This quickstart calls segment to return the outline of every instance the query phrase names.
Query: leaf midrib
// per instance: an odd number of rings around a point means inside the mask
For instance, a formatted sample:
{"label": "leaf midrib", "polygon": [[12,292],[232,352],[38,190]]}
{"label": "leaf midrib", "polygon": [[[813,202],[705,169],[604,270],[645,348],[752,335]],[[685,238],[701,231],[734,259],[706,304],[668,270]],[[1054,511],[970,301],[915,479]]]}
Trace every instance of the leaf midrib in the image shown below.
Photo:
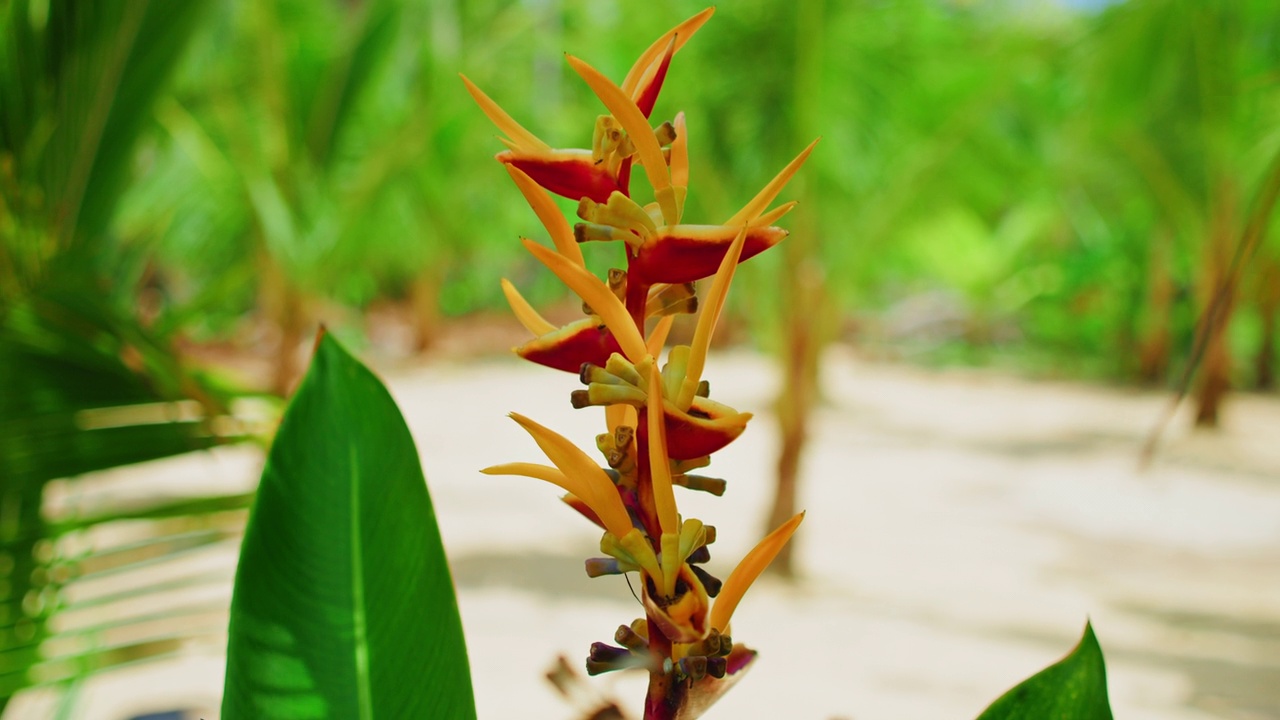
{"label": "leaf midrib", "polygon": [[349,450],[351,472],[350,479],[349,525],[352,552],[351,565],[353,636],[358,708],[360,720],[373,720],[374,716],[369,671],[366,616],[360,511],[360,468],[357,447],[351,443]]}

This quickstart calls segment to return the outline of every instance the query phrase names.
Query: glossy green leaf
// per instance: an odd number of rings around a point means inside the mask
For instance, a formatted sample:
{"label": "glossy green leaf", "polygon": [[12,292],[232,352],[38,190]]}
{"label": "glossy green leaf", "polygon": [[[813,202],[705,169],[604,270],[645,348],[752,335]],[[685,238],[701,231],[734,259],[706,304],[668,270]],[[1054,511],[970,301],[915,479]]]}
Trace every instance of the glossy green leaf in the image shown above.
{"label": "glossy green leaf", "polygon": [[978,720],[998,720],[1024,718],[1040,718],[1046,720],[1111,720],[1113,716],[1109,705],[1104,657],[1091,627],[1087,622],[1081,641],[1070,654],[1014,687],[994,702],[979,716]]}
{"label": "glossy green leaf", "polygon": [[232,602],[223,718],[261,720],[319,718],[475,718],[466,650],[450,575],[415,447],[396,405],[380,382],[327,335],[319,341],[310,369],[290,405],[271,450],[245,536]]}

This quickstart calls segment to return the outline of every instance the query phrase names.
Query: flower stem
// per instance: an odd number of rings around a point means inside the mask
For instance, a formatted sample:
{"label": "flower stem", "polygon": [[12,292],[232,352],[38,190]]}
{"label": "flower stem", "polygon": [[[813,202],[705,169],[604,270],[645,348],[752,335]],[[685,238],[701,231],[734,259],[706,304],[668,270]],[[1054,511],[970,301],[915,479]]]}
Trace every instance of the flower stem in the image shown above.
{"label": "flower stem", "polygon": [[655,659],[655,665],[650,670],[650,676],[644,711],[643,720],[674,720],[683,702],[685,684],[676,680],[673,668],[669,667],[667,660],[671,657],[671,642],[651,619],[648,624],[650,656]]}

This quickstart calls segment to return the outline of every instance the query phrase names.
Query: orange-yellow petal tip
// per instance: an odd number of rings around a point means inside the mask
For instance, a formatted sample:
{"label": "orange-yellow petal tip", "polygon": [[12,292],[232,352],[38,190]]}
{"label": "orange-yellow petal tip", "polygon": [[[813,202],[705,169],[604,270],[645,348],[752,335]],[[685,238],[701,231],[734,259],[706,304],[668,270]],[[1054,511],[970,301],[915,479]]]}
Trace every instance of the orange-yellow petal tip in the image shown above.
{"label": "orange-yellow petal tip", "polygon": [[728,625],[734,611],[746,591],[772,561],[789,540],[803,520],[806,513],[802,511],[784,523],[759,542],[743,559],[725,581],[711,611],[711,626],[719,630],[724,630]]}
{"label": "orange-yellow petal tip", "polygon": [[647,425],[651,482],[655,507],[663,534],[678,531],[678,516],[674,494],[666,437],[665,420],[662,391],[662,379],[658,365],[655,361],[651,366],[648,381],[647,412]]}
{"label": "orange-yellow petal tip", "polygon": [[745,224],[749,224],[761,215],[805,162],[821,138],[821,136],[813,141],[803,150],[786,166],[749,202],[737,213],[727,221],[724,225],[734,226]]}

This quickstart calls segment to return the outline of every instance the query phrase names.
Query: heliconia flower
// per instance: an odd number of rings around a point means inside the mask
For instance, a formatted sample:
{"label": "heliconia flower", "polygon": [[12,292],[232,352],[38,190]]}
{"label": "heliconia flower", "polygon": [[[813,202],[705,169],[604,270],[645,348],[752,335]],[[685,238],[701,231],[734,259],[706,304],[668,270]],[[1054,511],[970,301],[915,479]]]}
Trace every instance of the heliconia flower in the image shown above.
{"label": "heliconia flower", "polygon": [[[547,190],[573,200],[588,197],[603,202],[615,191],[627,192],[630,167],[629,153],[618,152],[624,143],[620,132],[610,133],[610,120],[598,119],[592,149],[555,149],[524,128],[468,78],[461,76],[469,92],[486,115],[507,137],[499,139],[509,148],[495,156],[500,162],[518,168]],[[696,32],[714,12],[714,8],[708,8],[664,34],[645,51],[629,71],[624,83],[632,103],[645,108],[641,117],[646,119],[651,112],[666,75],[671,58]],[[656,142],[646,120],[641,133]]]}
{"label": "heliconia flower", "polygon": [[[499,159],[549,234],[553,248],[522,237],[527,250],[581,298],[585,317],[560,328],[544,319],[505,278],[501,286],[516,316],[535,337],[515,350],[522,357],[561,370],[577,372],[587,388],[570,393],[574,407],[603,406],[607,432],[596,435],[595,446],[605,465],[556,433],[521,415],[511,415],[535,440],[552,465],[517,462],[486,468],[485,473],[522,475],[551,482],[567,492],[563,500],[601,528],[600,557],[589,557],[583,566],[589,577],[638,573],[644,617],[619,627],[612,641],[592,643],[586,664],[588,674],[640,667],[651,675],[644,713],[646,720],[693,720],[744,674],[756,655],[729,635],[731,618],[746,591],[786,544],[805,516],[797,514],[758,543],[723,582],[706,570],[716,529],[678,513],[674,485],[721,495],[726,481],[690,473],[710,463],[710,455],[741,435],[751,415],[710,400],[710,385],[702,377],[711,340],[738,264],[780,242],[788,233],[774,224],[797,204],[793,201],[768,209],[814,149],[816,139],[735,214],[719,226],[683,223],[689,184],[689,136],[685,115],[678,112],[669,124],[649,120],[675,54],[714,12],[710,7],[653,41],[618,85],[578,57],[565,57],[608,110],[595,119],[590,149],[557,151],[521,126],[467,78],[462,79],[476,102],[505,135]],[[626,269],[611,269],[603,280],[585,266],[580,242],[617,240],[625,243]],[[663,352],[676,313],[699,313],[691,342]],[[652,203],[632,199],[629,184],[637,162],[653,190]],[[577,200],[580,223],[569,225],[550,193]],[[700,301],[694,282],[713,275],[709,289]]]}

